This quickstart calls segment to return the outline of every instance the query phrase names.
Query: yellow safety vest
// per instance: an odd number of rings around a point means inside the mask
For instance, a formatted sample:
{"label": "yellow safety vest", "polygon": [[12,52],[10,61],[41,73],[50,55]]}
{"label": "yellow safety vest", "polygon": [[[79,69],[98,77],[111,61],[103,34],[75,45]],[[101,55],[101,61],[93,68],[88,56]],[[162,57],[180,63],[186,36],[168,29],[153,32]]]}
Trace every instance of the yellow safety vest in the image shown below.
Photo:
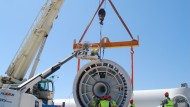
{"label": "yellow safety vest", "polygon": [[109,107],[109,101],[107,100],[100,100],[100,102],[98,106],[99,107]]}
{"label": "yellow safety vest", "polygon": [[94,100],[92,100],[91,105],[91,107],[96,107],[96,101]]}
{"label": "yellow safety vest", "polygon": [[131,104],[130,107],[135,107],[135,104]]}
{"label": "yellow safety vest", "polygon": [[111,107],[116,107],[117,105],[115,101],[113,100],[109,101],[111,102]]}
{"label": "yellow safety vest", "polygon": [[174,105],[172,101],[173,100],[167,99],[168,103],[163,105],[165,106],[163,107],[174,107]]}

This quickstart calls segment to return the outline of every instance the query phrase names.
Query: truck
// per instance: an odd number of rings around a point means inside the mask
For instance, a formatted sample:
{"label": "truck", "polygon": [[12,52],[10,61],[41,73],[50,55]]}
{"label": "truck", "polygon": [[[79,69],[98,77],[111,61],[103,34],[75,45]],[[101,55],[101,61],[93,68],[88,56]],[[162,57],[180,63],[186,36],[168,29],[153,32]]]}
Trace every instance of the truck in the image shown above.
{"label": "truck", "polygon": [[[62,5],[64,1],[65,0],[47,0],[43,6],[42,7],[37,17],[33,23],[24,40],[22,44],[8,68],[6,72],[7,76],[0,76],[0,107],[58,107],[58,105],[54,105],[53,99],[54,93],[54,85],[52,80],[46,78],[49,76],[59,69],[62,65],[71,59],[75,56],[77,52],[74,53],[70,56],[62,61],[59,62],[43,72],[38,74],[34,76],[36,68],[38,64],[40,56],[43,50],[46,40],[51,29],[53,25],[54,20],[58,18],[58,14]],[[29,79],[24,79],[27,72],[33,60],[34,60],[34,63],[32,70],[30,74]],[[59,105],[60,106],[64,106],[64,102],[63,104]],[[35,61],[34,59],[35,57],[36,55],[36,59]]]}

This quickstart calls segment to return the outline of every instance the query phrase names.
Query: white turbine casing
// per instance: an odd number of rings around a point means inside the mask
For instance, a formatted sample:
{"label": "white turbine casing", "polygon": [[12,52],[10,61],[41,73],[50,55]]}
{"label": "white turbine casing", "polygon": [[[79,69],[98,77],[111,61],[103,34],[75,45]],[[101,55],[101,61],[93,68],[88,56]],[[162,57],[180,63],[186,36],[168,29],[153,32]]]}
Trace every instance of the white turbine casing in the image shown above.
{"label": "white turbine casing", "polygon": [[189,107],[190,101],[189,103],[190,99],[190,88],[180,87],[182,88],[169,89],[165,89],[149,90],[144,90],[134,91],[134,101],[136,105],[136,107],[156,107],[160,105],[162,100],[166,99],[164,98],[164,94],[165,92],[169,92],[169,95],[170,97],[173,101],[176,106],[177,107]]}
{"label": "white turbine casing", "polygon": [[[169,92],[169,95],[170,97],[173,101],[175,105],[175,107],[190,107],[190,88],[186,87],[179,87],[181,88],[164,89],[148,90],[141,90],[135,91],[133,92],[134,102],[136,106],[137,107],[161,107],[159,106],[161,102],[161,101],[165,99],[164,97],[164,93],[167,92]],[[58,100],[54,100],[54,104],[58,104],[61,105],[63,101],[64,103],[65,101],[65,107],[79,107],[77,103],[76,105],[76,99],[74,102],[74,99],[56,99]],[[129,107],[127,106],[122,106],[125,107]]]}
{"label": "white turbine casing", "polygon": [[78,107],[76,104],[74,99],[72,98],[70,99],[55,99],[54,102],[55,105],[62,105],[64,101],[65,105],[64,107]]}
{"label": "white turbine casing", "polygon": [[74,84],[73,87],[73,94],[75,101],[76,105],[80,105],[81,107],[85,107],[89,106],[92,99],[93,94],[99,97],[102,96],[108,95],[112,97],[112,99],[116,101],[118,107],[127,107],[127,106],[132,95],[132,90],[131,81],[129,76],[125,70],[119,65],[116,63],[112,61],[103,59],[104,60],[98,60],[92,61],[83,66],[77,74],[75,78]]}

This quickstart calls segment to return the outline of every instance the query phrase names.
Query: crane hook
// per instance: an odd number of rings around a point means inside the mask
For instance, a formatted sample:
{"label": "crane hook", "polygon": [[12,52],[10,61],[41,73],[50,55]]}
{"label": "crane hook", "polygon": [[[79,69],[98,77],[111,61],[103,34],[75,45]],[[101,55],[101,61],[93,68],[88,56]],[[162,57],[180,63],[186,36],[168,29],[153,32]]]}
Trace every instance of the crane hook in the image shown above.
{"label": "crane hook", "polygon": [[101,8],[98,13],[99,19],[100,20],[100,24],[103,25],[104,18],[106,14],[105,10],[102,8]]}

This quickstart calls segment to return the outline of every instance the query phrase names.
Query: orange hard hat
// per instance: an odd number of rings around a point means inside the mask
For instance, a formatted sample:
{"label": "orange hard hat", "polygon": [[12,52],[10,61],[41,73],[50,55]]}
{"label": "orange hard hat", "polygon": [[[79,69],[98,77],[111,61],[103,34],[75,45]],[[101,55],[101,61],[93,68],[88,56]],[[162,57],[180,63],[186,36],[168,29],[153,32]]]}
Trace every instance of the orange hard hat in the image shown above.
{"label": "orange hard hat", "polygon": [[166,91],[164,95],[167,96],[170,94],[167,92]]}
{"label": "orange hard hat", "polygon": [[130,99],[130,103],[133,103],[133,99]]}

